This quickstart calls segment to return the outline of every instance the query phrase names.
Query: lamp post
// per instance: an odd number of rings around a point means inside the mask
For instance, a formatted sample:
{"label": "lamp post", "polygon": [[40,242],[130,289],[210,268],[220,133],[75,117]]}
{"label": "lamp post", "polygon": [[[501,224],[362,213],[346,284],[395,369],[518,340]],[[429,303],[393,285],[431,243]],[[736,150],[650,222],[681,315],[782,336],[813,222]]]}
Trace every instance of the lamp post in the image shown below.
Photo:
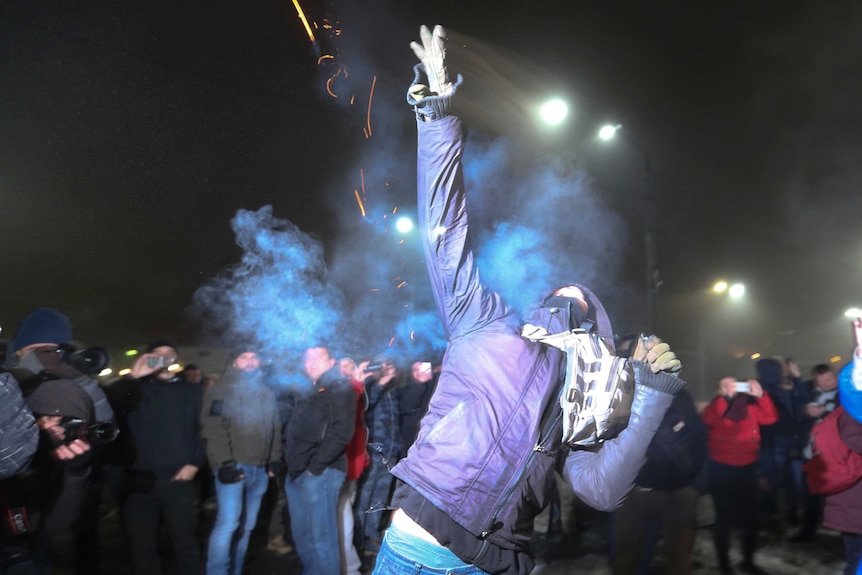
{"label": "lamp post", "polygon": [[[705,318],[705,312],[699,313],[698,330],[698,353],[700,357],[700,385],[705,385],[707,380],[708,368],[707,322]],[[739,301],[744,297],[746,289],[744,284],[740,283],[729,284],[728,282],[722,280],[715,283],[712,288],[712,293],[723,298],[725,297],[732,302]],[[705,307],[712,307],[711,302]]]}
{"label": "lamp post", "polygon": [[[657,214],[656,197],[652,174],[650,158],[647,150],[630,136],[629,132],[625,132],[627,141],[643,155],[646,183],[646,193],[647,207],[644,234],[645,262],[645,281],[646,293],[647,325],[650,332],[655,334],[658,300],[658,292],[662,282],[659,270],[656,240]],[[622,129],[622,125],[609,125],[601,126],[598,135],[599,139],[608,142],[614,139]]]}

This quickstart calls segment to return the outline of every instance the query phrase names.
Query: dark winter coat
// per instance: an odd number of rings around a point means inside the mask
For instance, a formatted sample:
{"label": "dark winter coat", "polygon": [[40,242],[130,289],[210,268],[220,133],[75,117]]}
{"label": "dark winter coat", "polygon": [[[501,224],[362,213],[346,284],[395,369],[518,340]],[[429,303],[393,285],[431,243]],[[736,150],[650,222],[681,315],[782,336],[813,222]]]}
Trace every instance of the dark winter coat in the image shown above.
{"label": "dark winter coat", "polygon": [[[369,450],[377,453],[385,459],[394,464],[401,456],[402,449],[400,429],[400,407],[398,395],[398,380],[394,379],[385,385],[381,386],[376,378],[372,378],[365,384],[368,406],[365,414],[366,424],[368,431],[367,445]],[[371,458],[379,457],[372,453]]]}
{"label": "dark winter coat", "polygon": [[247,374],[234,368],[229,368],[223,377],[205,391],[201,414],[202,432],[210,465],[214,470],[228,461],[256,466],[262,466],[281,459],[282,426],[274,393],[261,382],[260,374]]}
{"label": "dark winter coat", "polygon": [[202,393],[199,385],[187,383],[179,375],[166,382],[150,375],[139,379],[128,377],[120,379],[105,389],[120,426],[120,434],[110,448],[115,459],[142,481],[132,483],[132,489],[147,491],[152,481],[168,481],[185,465],[203,466],[206,461],[205,447],[200,432],[199,416],[201,408]]}
{"label": "dark winter coat", "polygon": [[354,435],[357,397],[348,380],[341,376],[337,366],[328,371],[315,383],[309,382],[307,388],[295,392],[288,398],[283,435],[283,454],[288,473],[294,479],[307,471],[313,475],[319,475],[328,467],[347,472],[346,448]]}

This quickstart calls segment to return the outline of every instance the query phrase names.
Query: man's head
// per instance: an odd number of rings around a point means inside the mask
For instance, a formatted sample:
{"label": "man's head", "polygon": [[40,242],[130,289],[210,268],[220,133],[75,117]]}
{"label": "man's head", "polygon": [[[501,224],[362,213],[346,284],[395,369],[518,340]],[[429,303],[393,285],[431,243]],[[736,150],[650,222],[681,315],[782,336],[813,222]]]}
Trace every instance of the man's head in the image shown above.
{"label": "man's head", "polygon": [[257,371],[260,367],[260,359],[257,353],[250,351],[245,351],[236,356],[232,364],[235,368],[246,373],[251,373]]}
{"label": "man's head", "polygon": [[57,346],[71,344],[72,340],[71,323],[67,316],[51,308],[38,308],[20,322],[16,334],[11,343],[11,347],[19,361],[30,353],[38,349],[49,347],[56,349]]}
{"label": "man's head", "polygon": [[304,372],[314,383],[325,373],[335,365],[335,359],[331,357],[327,348],[320,346],[316,346],[305,351],[304,358]]}
{"label": "man's head", "polygon": [[356,377],[357,366],[354,360],[348,357],[344,357],[338,361],[339,367],[340,372],[342,376],[352,379]]}
{"label": "man's head", "polygon": [[732,376],[724,376],[719,381],[719,392],[721,396],[728,397],[734,397],[738,393],[736,385],[737,378]]}
{"label": "man's head", "polygon": [[813,383],[816,388],[823,391],[831,391],[837,389],[838,385],[838,379],[835,373],[828,364],[817,364],[812,370]]}
{"label": "man's head", "polygon": [[197,365],[193,364],[187,364],[182,372],[184,380],[189,383],[196,384],[202,384],[203,374],[201,370]]}
{"label": "man's head", "polygon": [[411,367],[411,371],[413,379],[421,383],[425,383],[431,380],[432,376],[432,366],[430,362],[414,361]]}
{"label": "man's head", "polygon": [[163,368],[156,372],[155,377],[162,380],[169,381],[175,377],[174,373],[168,370],[168,366],[175,364],[177,361],[177,344],[170,338],[165,337],[152,341],[147,347],[147,359],[148,363],[157,364]]}

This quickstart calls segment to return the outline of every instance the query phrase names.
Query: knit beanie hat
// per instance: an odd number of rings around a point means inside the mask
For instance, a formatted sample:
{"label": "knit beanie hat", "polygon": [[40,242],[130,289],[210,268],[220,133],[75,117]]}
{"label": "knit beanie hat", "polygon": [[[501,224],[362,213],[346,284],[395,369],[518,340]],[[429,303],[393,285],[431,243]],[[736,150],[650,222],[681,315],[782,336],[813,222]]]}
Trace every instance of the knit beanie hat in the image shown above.
{"label": "knit beanie hat", "polygon": [[849,414],[857,421],[862,423],[862,357],[857,356],[854,352],[853,360],[842,369],[839,375],[839,391],[840,403]]}
{"label": "knit beanie hat", "polygon": [[147,346],[147,352],[149,353],[160,347],[170,347],[174,349],[174,350],[178,350],[178,346],[175,340],[169,337],[163,337],[154,340],[150,342]]}
{"label": "knit beanie hat", "polygon": [[21,321],[12,343],[12,351],[17,351],[30,345],[39,343],[68,344],[72,343],[72,330],[71,323],[67,316],[51,308],[44,307],[35,310]]}

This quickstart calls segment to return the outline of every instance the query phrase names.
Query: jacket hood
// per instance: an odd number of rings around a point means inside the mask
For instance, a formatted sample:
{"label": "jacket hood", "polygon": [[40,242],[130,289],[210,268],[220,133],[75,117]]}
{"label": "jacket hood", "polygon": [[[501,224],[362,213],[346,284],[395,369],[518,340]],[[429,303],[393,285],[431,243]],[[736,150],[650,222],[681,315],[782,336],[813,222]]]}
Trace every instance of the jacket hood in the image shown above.
{"label": "jacket hood", "polygon": [[567,283],[553,288],[542,294],[538,301],[527,309],[525,313],[525,320],[529,323],[543,327],[551,334],[560,333],[568,330],[568,324],[560,314],[552,314],[547,307],[542,307],[545,300],[558,289],[568,286],[575,286],[582,291],[589,306],[588,314],[586,320],[593,324],[592,330],[599,334],[609,346],[611,350],[615,351],[615,337],[609,317],[603,305],[597,296],[587,287],[578,283]]}
{"label": "jacket hood", "polygon": [[762,386],[772,388],[778,386],[784,381],[784,371],[780,361],[772,358],[764,358],[756,362],[755,366],[758,380]]}

